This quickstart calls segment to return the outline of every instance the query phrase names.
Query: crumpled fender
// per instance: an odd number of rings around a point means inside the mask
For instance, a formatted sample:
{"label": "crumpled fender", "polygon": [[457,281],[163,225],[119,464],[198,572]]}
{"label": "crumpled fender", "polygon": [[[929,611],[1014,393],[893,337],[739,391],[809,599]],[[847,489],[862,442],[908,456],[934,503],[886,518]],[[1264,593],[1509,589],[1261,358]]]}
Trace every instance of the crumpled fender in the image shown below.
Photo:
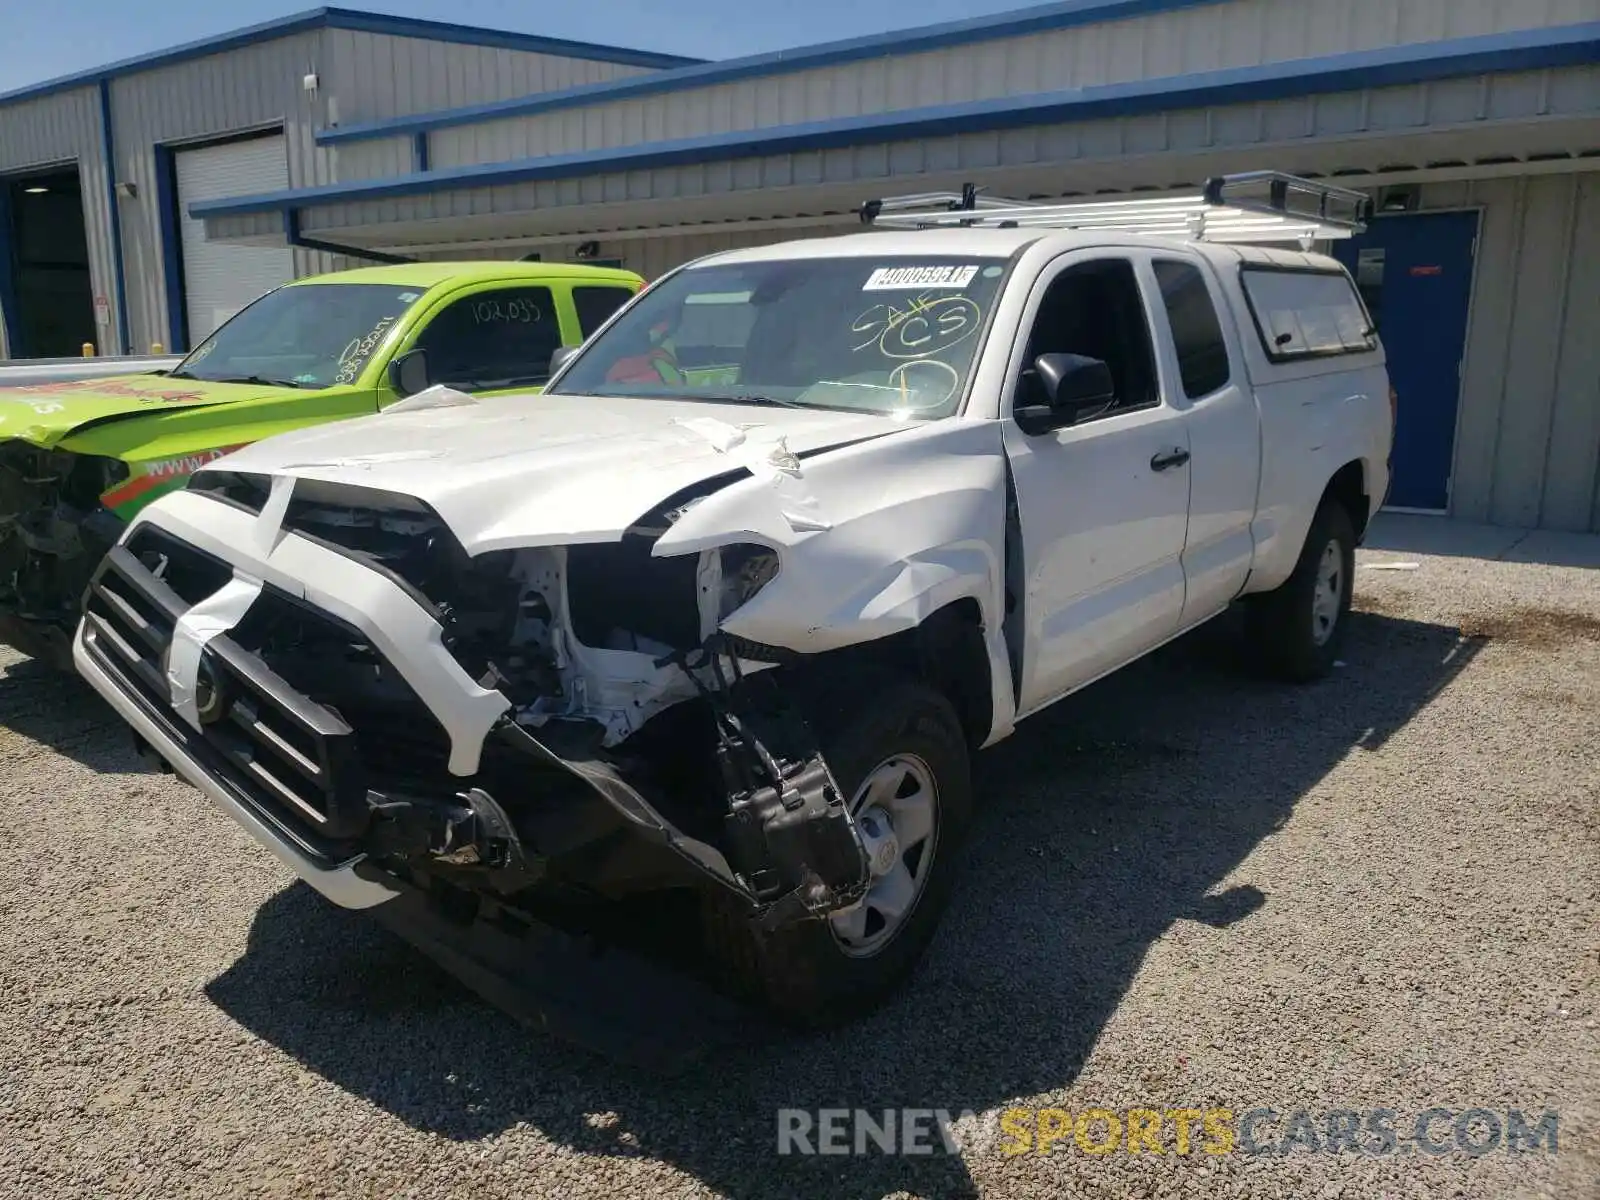
{"label": "crumpled fender", "polygon": [[258,397],[263,389],[253,385],[221,384],[213,381],[175,380],[147,373],[0,387],[0,438],[22,440],[43,448],[51,448],[70,437],[111,422],[163,414],[182,409],[202,409]]}
{"label": "crumpled fender", "polygon": [[1006,463],[997,423],[954,418],[907,430],[903,435],[845,447],[801,460],[797,470],[760,471],[692,505],[654,545],[655,556],[681,555],[740,541],[769,545],[780,554],[777,577],[721,624],[729,634],[809,654],[875,640],[918,625],[936,610],[963,598],[977,601],[987,634],[1002,641]]}

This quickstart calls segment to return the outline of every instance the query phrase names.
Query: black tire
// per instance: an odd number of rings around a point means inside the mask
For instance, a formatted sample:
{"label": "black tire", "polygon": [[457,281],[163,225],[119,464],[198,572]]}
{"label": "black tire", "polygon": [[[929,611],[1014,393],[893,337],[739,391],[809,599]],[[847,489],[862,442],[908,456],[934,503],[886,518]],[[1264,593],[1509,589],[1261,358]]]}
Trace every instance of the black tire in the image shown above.
{"label": "black tire", "polygon": [[811,920],[767,935],[755,930],[739,904],[708,896],[704,921],[707,949],[728,984],[787,1023],[807,1028],[825,1028],[849,1021],[879,1004],[907,978],[932,938],[958,872],[958,853],[970,820],[972,801],[967,741],[952,705],[941,693],[923,683],[899,676],[875,674],[837,681],[808,708],[825,757],[844,796],[854,797],[867,777],[881,765],[898,756],[914,756],[932,775],[936,814],[928,874],[912,909],[878,951],[862,958],[846,953],[827,920]]}
{"label": "black tire", "polygon": [[[1262,667],[1272,676],[1292,682],[1308,682],[1327,676],[1342,651],[1353,591],[1354,553],[1356,538],[1351,518],[1343,506],[1335,500],[1326,498],[1316,512],[1294,572],[1277,590],[1253,597],[1247,608],[1247,635]],[[1336,545],[1339,594],[1331,628],[1324,631],[1316,618],[1319,575],[1330,545]]]}

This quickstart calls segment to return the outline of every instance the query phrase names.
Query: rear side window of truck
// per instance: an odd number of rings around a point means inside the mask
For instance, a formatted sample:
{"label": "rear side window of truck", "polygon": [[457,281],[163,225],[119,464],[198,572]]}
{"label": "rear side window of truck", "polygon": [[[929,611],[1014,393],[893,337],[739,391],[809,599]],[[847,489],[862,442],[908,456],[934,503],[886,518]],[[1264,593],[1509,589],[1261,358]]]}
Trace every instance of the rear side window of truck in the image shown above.
{"label": "rear side window of truck", "polygon": [[582,337],[587,339],[621,307],[632,298],[633,291],[629,288],[601,286],[575,286],[572,290],[572,297],[578,318]]}
{"label": "rear side window of truck", "polygon": [[1270,359],[1281,362],[1307,358],[1372,352],[1378,345],[1369,315],[1346,273],[1340,272],[1254,267],[1242,269],[1242,282],[1260,337]]}
{"label": "rear side window of truck", "polygon": [[1228,350],[1215,306],[1205,279],[1199,269],[1191,264],[1172,260],[1157,260],[1154,267],[1170,326],[1186,398],[1196,399],[1213,393],[1226,385],[1230,378]]}

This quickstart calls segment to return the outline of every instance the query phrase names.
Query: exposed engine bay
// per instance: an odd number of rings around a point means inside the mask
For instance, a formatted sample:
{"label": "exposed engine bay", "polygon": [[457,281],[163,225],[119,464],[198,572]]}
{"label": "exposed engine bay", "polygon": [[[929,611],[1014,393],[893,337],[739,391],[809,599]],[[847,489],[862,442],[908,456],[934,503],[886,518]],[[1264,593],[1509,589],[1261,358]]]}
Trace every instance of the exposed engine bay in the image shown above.
{"label": "exposed engine bay", "polygon": [[82,593],[100,559],[123,532],[124,522],[101,506],[100,494],[127,475],[127,467],[118,461],[43,449],[22,441],[0,441],[0,636],[29,654],[61,666],[70,664],[70,635],[77,622]]}
{"label": "exposed engine bay", "polygon": [[[766,929],[837,914],[862,900],[872,879],[861,837],[804,712],[805,670],[799,655],[730,638],[717,625],[776,576],[779,558],[766,546],[742,543],[673,558],[652,558],[651,545],[694,498],[671,500],[616,542],[497,551],[470,558],[444,522],[414,498],[299,480],[282,517],[281,528],[377,571],[407,592],[439,624],[444,648],[472,681],[508,702],[468,776],[452,771],[449,738],[418,693],[359,629],[273,588],[263,588],[229,627],[210,638],[193,691],[197,730],[275,816],[331,859],[359,852],[410,880],[432,880],[538,910],[552,897],[610,899],[685,886],[734,898]],[[145,630],[171,622],[229,586],[233,568],[155,525],[143,525],[109,557],[90,591],[86,617],[99,642],[133,649]],[[211,470],[195,476],[190,490],[255,514],[269,503],[270,479]],[[171,646],[135,669],[158,694],[177,652]],[[299,713],[283,693],[303,698],[311,711]]]}

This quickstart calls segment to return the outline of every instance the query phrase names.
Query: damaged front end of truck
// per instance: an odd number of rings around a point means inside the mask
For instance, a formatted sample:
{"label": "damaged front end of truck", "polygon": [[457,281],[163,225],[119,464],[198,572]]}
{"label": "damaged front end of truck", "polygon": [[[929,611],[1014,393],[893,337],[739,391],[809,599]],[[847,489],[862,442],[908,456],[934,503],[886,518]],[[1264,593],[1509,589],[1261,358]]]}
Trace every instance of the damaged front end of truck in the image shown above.
{"label": "damaged front end of truck", "polygon": [[[812,719],[827,685],[807,656],[727,634],[720,625],[778,577],[775,549],[745,541],[669,558],[653,557],[653,544],[716,483],[673,497],[612,541],[467,553],[447,523],[415,498],[300,479],[207,470],[108,553],[88,589],[80,647],[213,782],[219,781],[302,855],[331,871],[348,864],[467,927],[488,911],[572,928],[615,902],[678,892],[749,924],[753,938],[839,917],[861,903],[874,877],[872,850],[824,756]],[[347,609],[232,563],[266,524],[265,558],[301,552],[294,574],[342,596]],[[389,646],[351,619],[360,610],[381,614]],[[431,658],[397,650],[427,644]]]}
{"label": "damaged front end of truck", "polygon": [[[971,545],[999,542],[998,460],[978,453],[985,431],[909,427],[873,418],[797,417],[796,439],[819,447],[803,464],[779,435],[752,449],[735,428],[677,414],[654,434],[629,410],[615,420],[631,451],[677,464],[644,488],[667,497],[614,527],[624,496],[578,533],[504,531],[506,501],[478,503],[485,522],[448,522],[429,499],[431,466],[455,489],[480,486],[479,473],[418,451],[384,451],[282,473],[257,467],[289,456],[265,443],[218,462],[141,514],[93,575],[75,648],[79,669],[134,726],[144,743],[337,904],[370,909],[471,982],[479,960],[457,962],[470,929],[554,929],[638,943],[614,918],[629,907],[692,915],[705,976],[761,1001],[761,955],[784,940],[842,929],[857,946],[884,942],[874,889],[909,881],[910,832],[898,840],[855,762],[845,778],[828,748],[865,703],[853,668],[896,646],[907,670],[969,668],[971,723],[936,727],[918,761],[933,759],[988,736],[986,629],[1004,652],[1000,621],[956,621],[967,597],[993,589],[998,555]],[[951,494],[922,487],[930,445],[944,446]],[[406,446],[431,413],[370,418]],[[535,477],[508,468],[531,514],[549,512]],[[481,989],[515,1012],[519,997],[498,993],[512,964]],[[953,636],[939,645],[914,640],[943,627]]]}
{"label": "damaged front end of truck", "polygon": [[[507,895],[541,883],[572,883],[617,896],[685,873],[741,897],[769,926],[835,911],[858,900],[868,875],[860,841],[801,711],[767,672],[790,656],[717,633],[716,620],[758,590],[776,568],[773,552],[746,545],[665,562],[649,558],[650,528],[632,529],[619,543],[501,552],[470,560],[442,521],[418,507],[388,510],[295,501],[283,526],[382,571],[434,618],[444,650],[481,692],[503,697],[504,708],[489,725],[474,772],[464,778],[445,729],[365,634],[267,585],[255,591],[239,623],[205,641],[191,705],[205,737],[251,781],[262,805],[296,826],[327,856],[364,854]],[[107,558],[90,589],[87,614],[90,637],[113,651],[154,698],[169,689],[180,620],[229,584],[229,568],[147,524]],[[266,494],[256,480],[202,473],[194,487],[257,511]],[[632,860],[637,839],[662,852]]]}
{"label": "damaged front end of truck", "polygon": [[[905,977],[932,935],[970,803],[968,750],[1006,735],[1013,715],[1005,454],[995,423],[954,415],[981,308],[1002,273],[991,261],[937,267],[938,280],[972,287],[908,372],[874,297],[875,341],[844,326],[823,339],[797,337],[797,323],[835,312],[812,294],[821,285],[850,300],[902,279],[864,257],[828,263],[751,267],[765,282],[685,270],[629,306],[540,397],[475,398],[435,387],[364,419],[284,434],[219,460],[141,513],[91,581],[74,653],[78,667],[153,749],[312,885],[344,907],[371,909],[466,977],[451,933],[416,937],[420,922],[595,930],[625,941],[658,914],[692,912],[716,975],[786,1016],[826,1023],[872,1005]],[[701,359],[659,332],[745,305],[757,307],[761,367],[791,379],[768,393],[728,382],[758,370],[702,366],[650,383],[654,350]],[[865,367],[848,377],[810,359],[824,350]],[[588,385],[572,378],[594,354],[603,360]],[[689,313],[660,323],[651,306]]]}

